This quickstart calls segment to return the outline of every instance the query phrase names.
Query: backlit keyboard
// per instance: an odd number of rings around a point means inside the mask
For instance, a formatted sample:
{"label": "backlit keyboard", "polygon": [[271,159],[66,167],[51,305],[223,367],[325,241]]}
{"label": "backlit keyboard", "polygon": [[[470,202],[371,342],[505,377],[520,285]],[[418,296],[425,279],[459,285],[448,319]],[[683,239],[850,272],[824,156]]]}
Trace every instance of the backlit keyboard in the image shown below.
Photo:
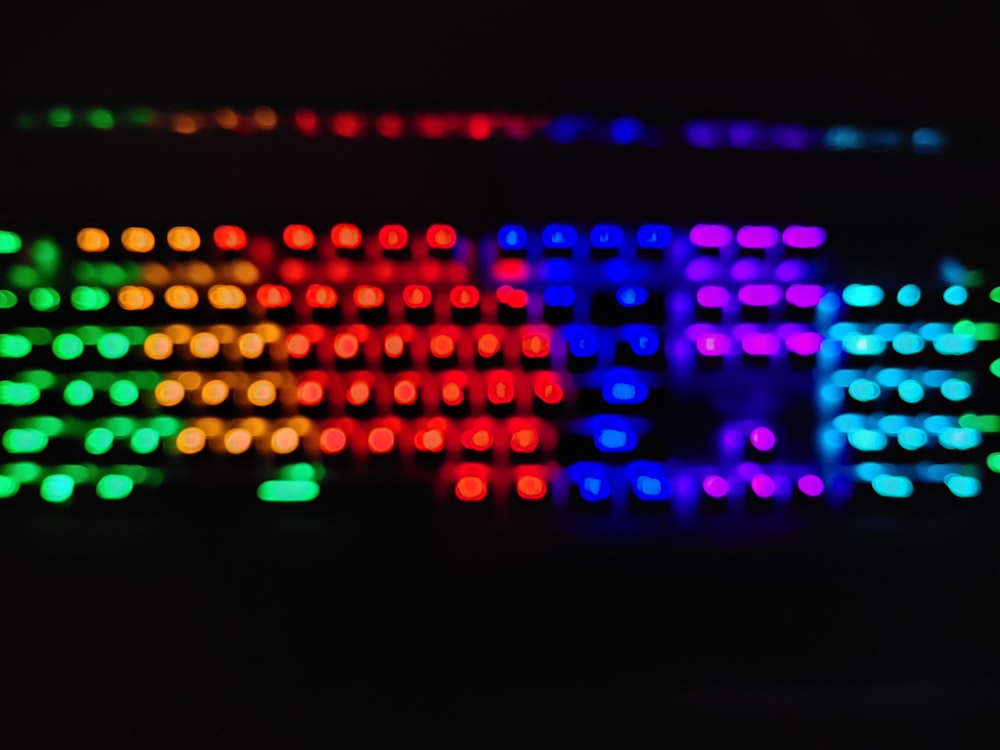
{"label": "backlit keyboard", "polygon": [[445,224],[364,226],[333,222],[325,227],[292,224],[259,232],[242,226],[72,227],[31,235],[12,225],[0,231],[1,495],[7,502],[140,501],[145,493],[205,489],[271,502],[336,501],[338,485],[412,481],[431,488],[442,503],[674,511],[887,502],[918,496],[963,499],[989,495],[999,471],[1000,287],[983,272],[947,260],[935,279],[838,278],[830,248],[852,241],[815,226],[620,224],[503,225],[483,233]]}

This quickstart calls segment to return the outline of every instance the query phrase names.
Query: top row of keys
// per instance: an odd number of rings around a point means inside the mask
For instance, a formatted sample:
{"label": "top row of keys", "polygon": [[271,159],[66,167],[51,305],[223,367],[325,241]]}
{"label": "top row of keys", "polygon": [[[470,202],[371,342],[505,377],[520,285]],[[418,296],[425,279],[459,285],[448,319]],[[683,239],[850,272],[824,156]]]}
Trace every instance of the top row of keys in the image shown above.
{"label": "top row of keys", "polygon": [[[744,226],[735,231],[726,225],[699,224],[689,229],[688,238],[692,245],[702,248],[724,248],[735,243],[740,247],[751,249],[765,249],[777,246],[779,242],[796,249],[810,249],[820,247],[826,240],[826,231],[819,227],[791,225],[782,230],[769,226]],[[639,227],[635,236],[635,244],[642,249],[666,249],[675,237],[670,227],[660,224],[647,224]],[[543,227],[541,234],[542,247],[549,249],[571,249],[578,243],[578,232],[573,226],[554,224]],[[589,238],[591,246],[598,249],[617,249],[627,240],[624,229],[619,225],[599,224],[592,228]],[[526,250],[529,235],[523,226],[506,225],[498,231],[498,242],[501,249],[507,251]]]}
{"label": "top row of keys", "polygon": [[[121,246],[127,251],[135,253],[150,253],[156,246],[156,237],[150,229],[143,227],[129,227],[122,231],[120,238]],[[225,251],[239,251],[246,248],[248,240],[245,230],[236,225],[222,225],[213,230],[212,239],[217,249]],[[168,230],[165,243],[176,252],[194,252],[202,246],[202,237],[196,229],[186,226],[177,226]],[[282,240],[288,249],[306,251],[313,249],[318,242],[314,230],[304,224],[292,224],[285,227],[282,233]],[[80,250],[91,253],[105,252],[111,245],[111,238],[105,230],[88,226],[78,232],[76,242]],[[330,238],[335,249],[354,250],[361,247],[363,239],[362,231],[354,224],[337,224],[330,230]],[[457,232],[450,225],[434,224],[427,229],[424,238],[428,247],[433,250],[450,250],[458,241]],[[377,230],[378,245],[385,250],[403,250],[410,242],[410,236],[406,228],[400,225],[386,225]]]}

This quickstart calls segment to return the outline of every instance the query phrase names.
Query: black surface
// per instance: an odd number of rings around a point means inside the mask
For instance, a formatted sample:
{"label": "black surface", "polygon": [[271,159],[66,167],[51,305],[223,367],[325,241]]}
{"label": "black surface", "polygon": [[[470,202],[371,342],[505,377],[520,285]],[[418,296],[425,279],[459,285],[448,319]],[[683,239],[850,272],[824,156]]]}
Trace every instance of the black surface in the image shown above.
{"label": "black surface", "polygon": [[[554,734],[579,733],[611,741],[650,723],[659,742],[697,730],[703,741],[790,740],[808,747],[970,745],[995,706],[1000,589],[993,497],[929,512],[892,509],[785,524],[766,518],[645,534],[600,524],[566,527],[540,520],[510,524],[390,510],[340,516],[295,508],[259,508],[228,515],[132,506],[96,515],[46,507],[28,515],[6,514],[0,533],[3,576],[2,681],[10,696],[51,716],[32,726],[41,747],[52,728],[75,741],[149,748],[212,745],[294,747],[359,724],[374,736],[389,728],[448,730],[474,723],[476,739],[535,720]],[[894,13],[855,2],[775,11],[668,10],[664,19],[626,13],[557,22],[513,5],[456,15],[415,6],[409,10],[255,10],[248,4],[154,3],[122,9],[106,3],[8,9],[0,77],[4,107],[145,103],[153,106],[488,107],[549,111],[630,112],[665,121],[697,115],[951,128],[984,150],[981,158],[916,160],[757,155],[657,157],[597,150],[583,157],[539,151],[474,156],[460,146],[422,144],[379,156],[326,143],[320,159],[294,144],[284,159],[257,142],[42,139],[0,144],[0,218],[69,223],[114,211],[152,222],[217,220],[216,205],[268,221],[323,220],[330,204],[346,214],[365,214],[373,203],[422,220],[430,207],[474,223],[504,216],[586,216],[613,200],[619,215],[665,204],[682,217],[713,212],[755,219],[779,202],[782,212],[871,229],[878,264],[913,258],[912,244],[876,242],[888,218],[944,245],[957,235],[972,252],[991,246],[990,132],[996,120],[993,22],[945,6]]]}

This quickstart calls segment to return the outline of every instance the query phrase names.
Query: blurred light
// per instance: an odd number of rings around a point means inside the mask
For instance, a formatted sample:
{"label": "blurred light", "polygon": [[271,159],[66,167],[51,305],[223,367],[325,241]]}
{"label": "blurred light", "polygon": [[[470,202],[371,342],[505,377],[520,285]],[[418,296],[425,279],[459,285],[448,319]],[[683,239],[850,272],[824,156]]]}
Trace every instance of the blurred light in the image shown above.
{"label": "blurred light", "polygon": [[110,239],[105,231],[97,228],[84,228],[79,231],[76,239],[79,249],[85,252],[102,252],[108,249],[110,245]]}
{"label": "blurred light", "polygon": [[183,252],[193,252],[199,248],[201,244],[201,240],[197,231],[190,227],[182,226],[170,228],[167,234],[167,244],[176,251]]}
{"label": "blurred light", "polygon": [[155,247],[155,240],[151,231],[145,228],[139,227],[131,227],[124,230],[121,236],[121,241],[124,248],[129,251],[139,253],[148,253]]}

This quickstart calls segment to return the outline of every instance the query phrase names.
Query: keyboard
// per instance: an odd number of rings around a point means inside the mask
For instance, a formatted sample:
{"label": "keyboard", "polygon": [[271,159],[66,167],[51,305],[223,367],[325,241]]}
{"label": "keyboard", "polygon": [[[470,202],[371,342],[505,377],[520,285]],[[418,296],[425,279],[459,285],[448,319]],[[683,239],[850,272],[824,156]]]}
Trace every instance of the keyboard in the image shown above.
{"label": "keyboard", "polygon": [[40,232],[9,224],[0,230],[0,335],[2,434],[0,493],[5,503],[83,505],[205,493],[206,501],[335,504],[345,487],[367,487],[373,495],[427,487],[441,506],[685,514],[888,504],[921,499],[944,503],[990,497],[999,473],[1000,281],[955,259],[939,263],[934,276],[905,268],[846,277],[836,259],[853,240],[818,226],[679,222],[653,216],[647,223],[530,223],[466,229],[459,223],[244,226],[51,226]]}

